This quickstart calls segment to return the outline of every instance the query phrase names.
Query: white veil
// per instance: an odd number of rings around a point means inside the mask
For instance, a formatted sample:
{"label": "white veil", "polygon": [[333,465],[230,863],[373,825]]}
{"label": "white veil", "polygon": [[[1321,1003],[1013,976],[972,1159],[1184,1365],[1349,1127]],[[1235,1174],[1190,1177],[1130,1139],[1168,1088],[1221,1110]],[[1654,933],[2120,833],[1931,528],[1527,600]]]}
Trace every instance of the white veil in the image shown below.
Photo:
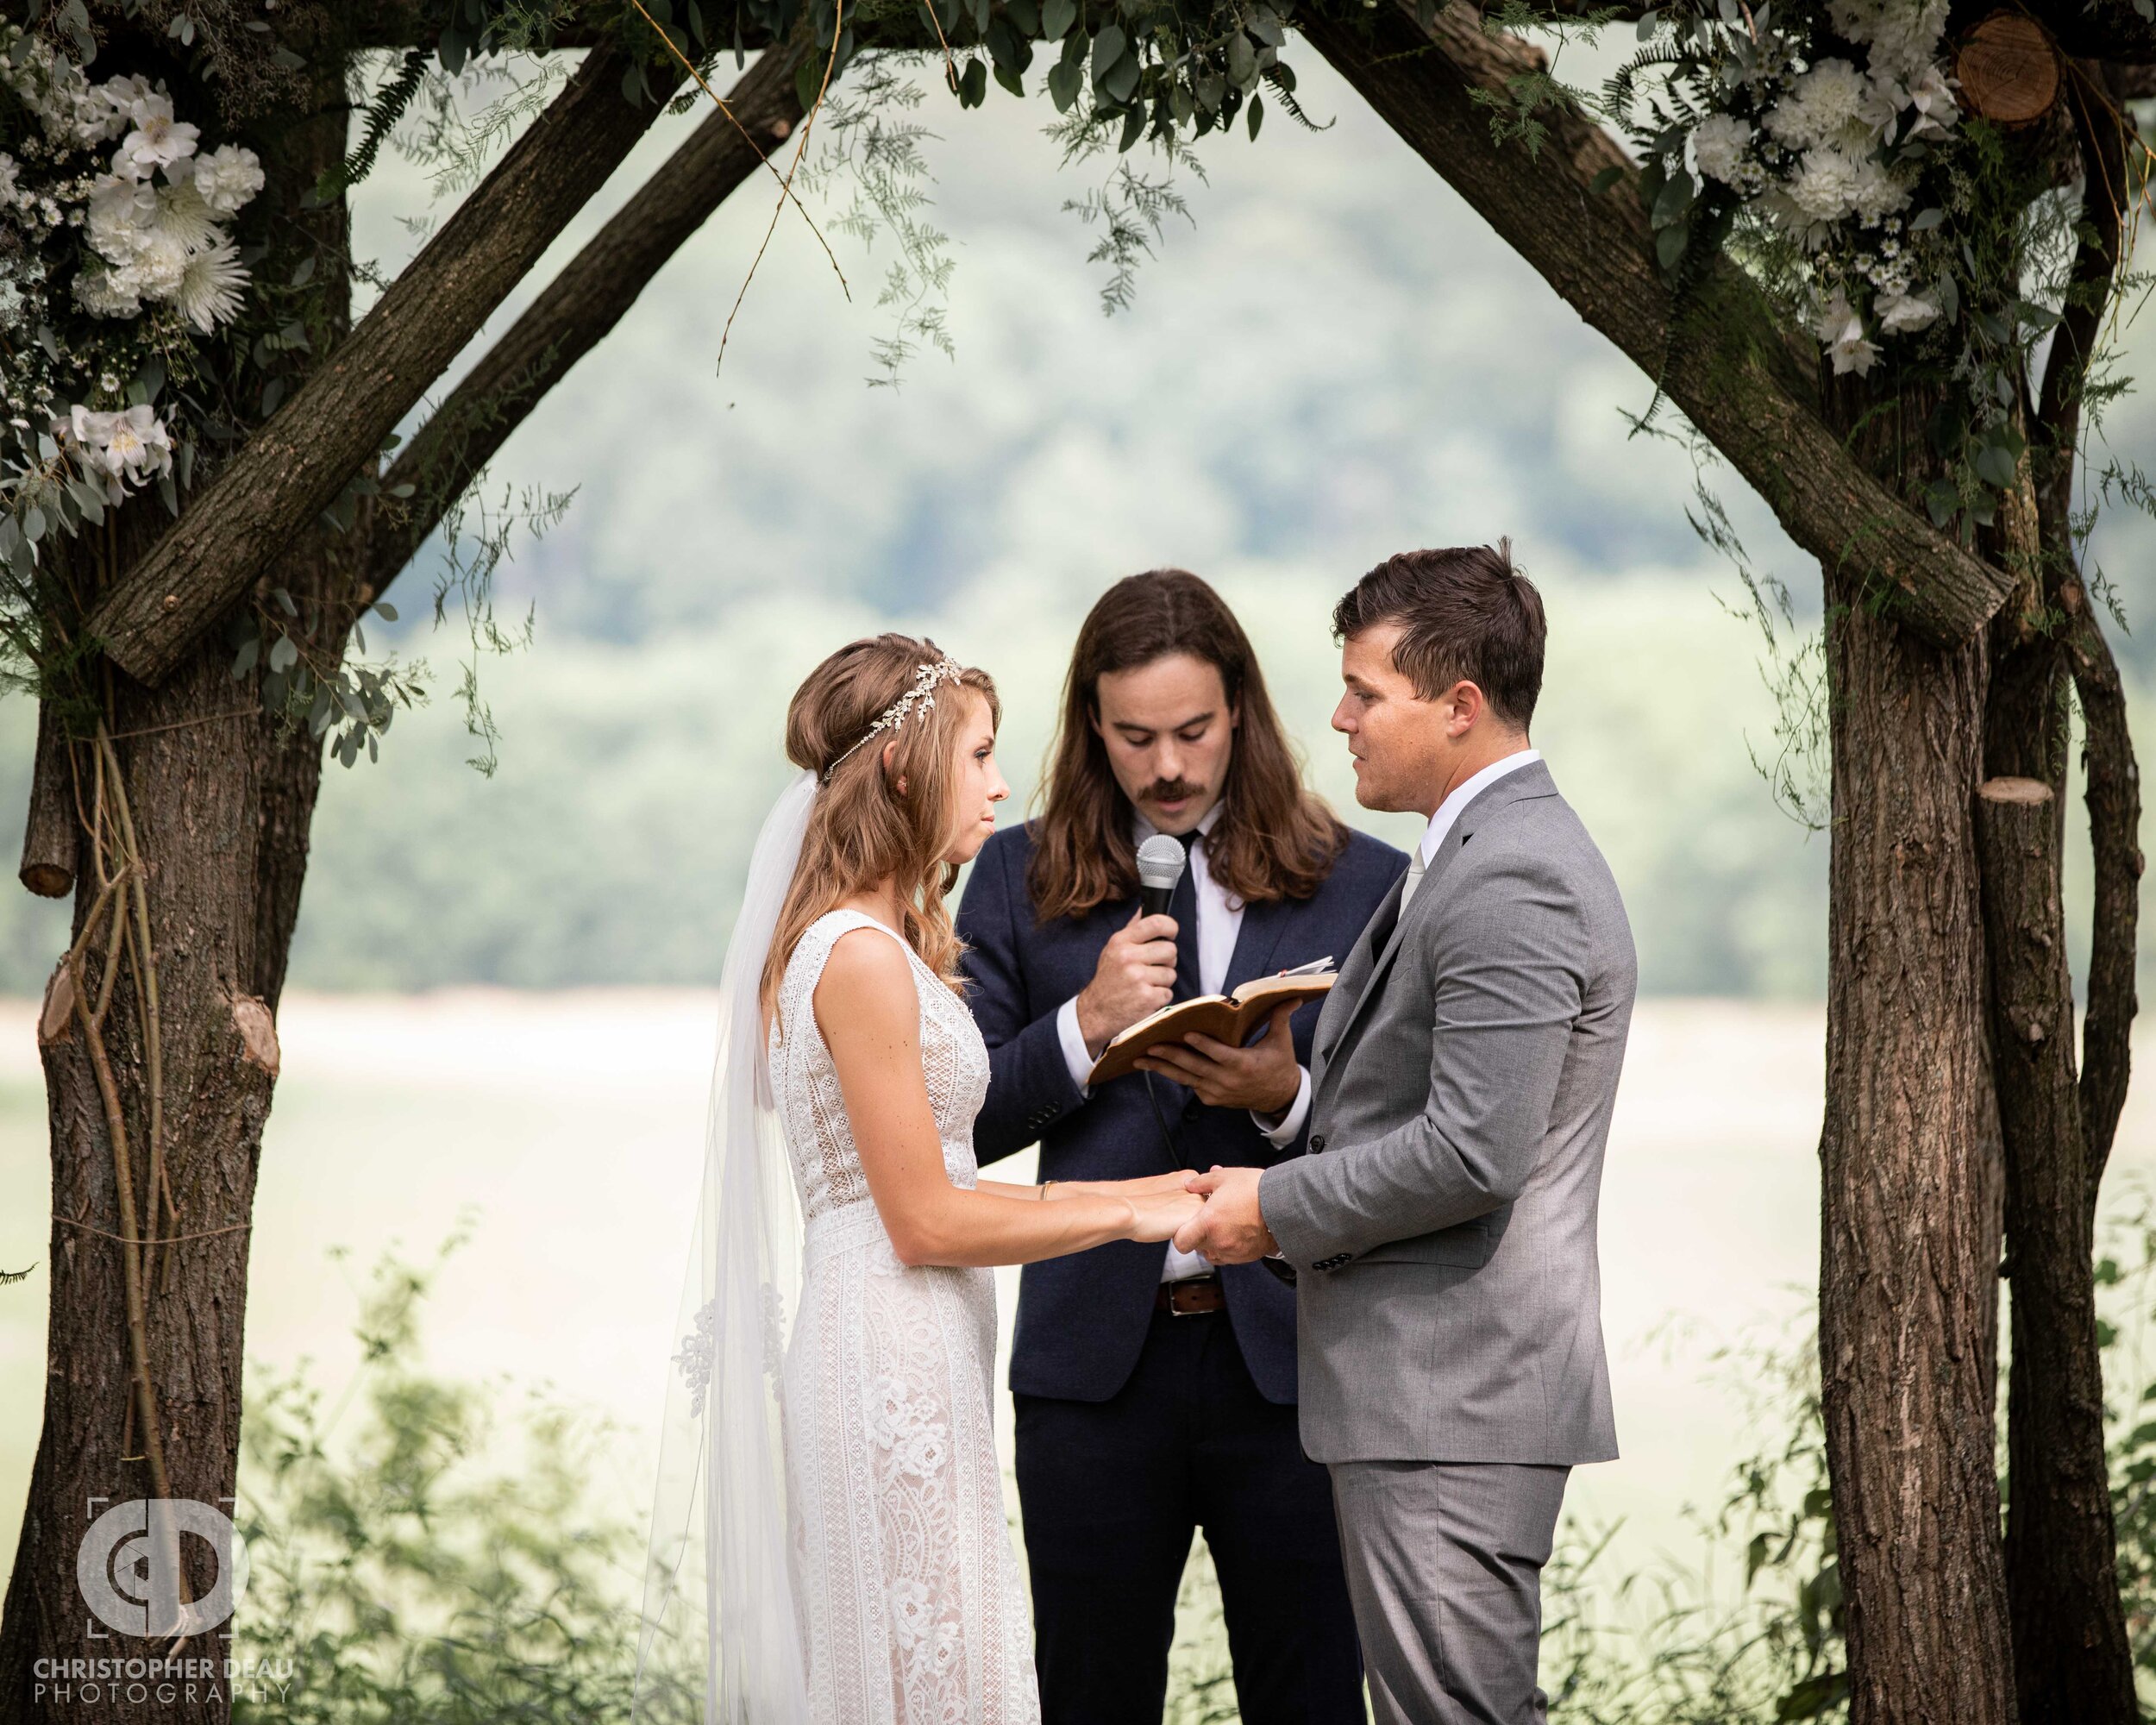
{"label": "white veil", "polygon": [[722,970],[717,1053],[709,1101],[705,1166],[666,1396],[630,1725],[807,1725],[809,1712],[789,1545],[787,1487],[777,1390],[785,1326],[799,1284],[801,1227],[797,1196],[770,1087],[759,988],[765,960],[796,865],[818,781],[805,769],[781,793],[760,831]]}

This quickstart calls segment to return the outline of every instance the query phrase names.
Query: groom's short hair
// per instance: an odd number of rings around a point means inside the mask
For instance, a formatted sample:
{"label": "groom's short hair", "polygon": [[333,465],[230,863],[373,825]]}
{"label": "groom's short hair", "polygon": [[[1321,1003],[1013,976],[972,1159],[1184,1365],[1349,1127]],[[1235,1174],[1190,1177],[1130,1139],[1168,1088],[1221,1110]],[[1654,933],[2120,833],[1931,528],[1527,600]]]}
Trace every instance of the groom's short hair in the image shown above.
{"label": "groom's short hair", "polygon": [[1404,630],[1392,654],[1395,668],[1409,678],[1421,698],[1434,699],[1463,680],[1479,687],[1494,714],[1510,728],[1526,731],[1541,686],[1546,630],[1543,604],[1534,585],[1512,564],[1508,538],[1495,549],[1484,546],[1416,550],[1395,555],[1370,570],[1338,602],[1332,619],[1336,638],[1344,641],[1381,623],[1397,622]]}

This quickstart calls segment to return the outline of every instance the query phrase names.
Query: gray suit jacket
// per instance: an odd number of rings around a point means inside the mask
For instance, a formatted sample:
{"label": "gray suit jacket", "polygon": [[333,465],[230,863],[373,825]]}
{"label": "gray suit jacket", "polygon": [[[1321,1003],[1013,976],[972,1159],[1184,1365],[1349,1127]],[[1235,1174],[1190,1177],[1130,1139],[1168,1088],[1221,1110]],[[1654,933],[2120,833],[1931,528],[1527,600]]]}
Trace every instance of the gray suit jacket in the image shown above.
{"label": "gray suit jacket", "polygon": [[1539,761],[1495,781],[1466,806],[1380,952],[1363,932],[1326,1003],[1314,1036],[1309,1153],[1269,1169],[1261,1178],[1260,1208],[1298,1280],[1301,1441],[1313,1459],[1578,1464],[1617,1455],[1600,1314],[1597,1222],[1600,1176],[1637,980],[1634,947],[1619,893],[1603,858]]}

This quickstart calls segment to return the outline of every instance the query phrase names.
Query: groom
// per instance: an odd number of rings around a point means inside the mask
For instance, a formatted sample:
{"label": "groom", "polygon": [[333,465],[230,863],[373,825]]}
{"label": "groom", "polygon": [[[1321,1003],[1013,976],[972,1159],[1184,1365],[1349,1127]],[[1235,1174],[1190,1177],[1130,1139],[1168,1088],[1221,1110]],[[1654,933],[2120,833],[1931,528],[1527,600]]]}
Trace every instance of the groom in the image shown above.
{"label": "groom", "polygon": [[1430,817],[1401,887],[1380,906],[1323,1007],[1315,1038],[1308,1154],[1264,1169],[1220,1167],[1191,1182],[1209,1201],[1175,1243],[1227,1264],[1277,1256],[1298,1269],[1302,1441],[1331,1471],[1351,1589],[1378,1725],[1526,1724],[1546,1717],[1537,1675],[1540,1586],[1570,1466],[1617,1455],[1599,1312],[1596,1213],[1604,1151],[1635,988],[1634,947],[1611,872],[1527,738],[1542,673],[1545,625],[1541,600],[1501,544],[1395,555],[1362,579],[1334,611],[1346,690],[1332,723],[1347,737],[1363,806]]}
{"label": "groom", "polygon": [[[1277,969],[1346,953],[1407,861],[1388,845],[1346,829],[1306,789],[1246,635],[1219,596],[1194,574],[1161,569],[1116,582],[1092,609],[1075,643],[1042,816],[993,835],[975,862],[957,917],[973,1010],[990,1050],[991,1080],[974,1141],[984,1164],[1039,1141],[1041,1174],[1050,1180],[1118,1179],[1296,1156],[1307,1126],[1312,1011],[1281,1013],[1246,1049],[1199,1038],[1166,1055],[1156,1070],[1090,1087],[1087,1075],[1106,1038],[1175,998],[1225,990]],[[1178,1587],[1199,1526],[1218,1571],[1244,1725],[1363,1725],[1361,1672],[1329,1481],[1298,1440],[1294,1294],[1255,1264],[1225,1269],[1160,1245],[1118,1244],[1027,1266],[1022,1280],[1012,1356],[1017,1472],[1034,1609],[1044,1725],[1141,1725],[1161,1720]],[[1175,836],[1189,856],[1167,915],[1140,917],[1134,846],[1156,831]]]}

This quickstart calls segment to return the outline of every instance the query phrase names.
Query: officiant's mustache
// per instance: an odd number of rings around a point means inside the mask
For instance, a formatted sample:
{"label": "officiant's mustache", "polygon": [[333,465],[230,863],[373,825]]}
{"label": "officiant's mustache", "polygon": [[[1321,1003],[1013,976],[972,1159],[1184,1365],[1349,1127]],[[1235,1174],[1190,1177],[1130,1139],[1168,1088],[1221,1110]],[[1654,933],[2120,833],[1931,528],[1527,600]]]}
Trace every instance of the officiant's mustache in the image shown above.
{"label": "officiant's mustache", "polygon": [[1142,795],[1139,800],[1159,802],[1186,800],[1200,794],[1203,788],[1200,785],[1179,778],[1155,781]]}

